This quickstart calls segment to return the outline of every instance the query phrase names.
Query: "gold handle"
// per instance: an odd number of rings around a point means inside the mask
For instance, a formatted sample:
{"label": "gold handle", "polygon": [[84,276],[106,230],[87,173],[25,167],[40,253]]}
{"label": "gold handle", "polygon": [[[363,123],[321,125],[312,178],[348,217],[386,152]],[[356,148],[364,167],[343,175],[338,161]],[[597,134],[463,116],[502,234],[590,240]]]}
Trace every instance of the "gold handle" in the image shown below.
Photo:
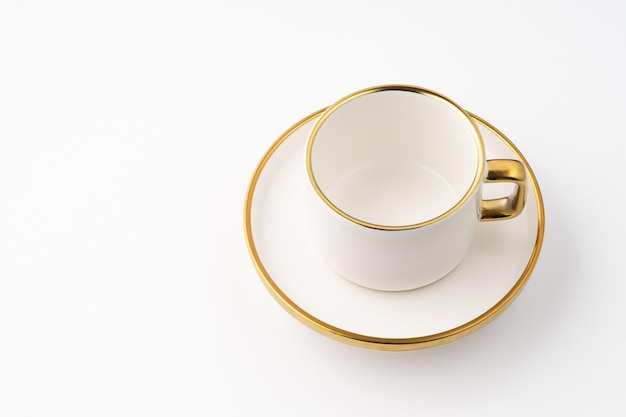
{"label": "gold handle", "polygon": [[487,183],[500,182],[510,182],[514,184],[516,189],[511,195],[503,198],[486,200],[482,200],[481,205],[481,221],[493,221],[513,218],[519,215],[522,211],[524,207],[526,198],[526,171],[524,165],[520,162],[515,160],[499,159],[487,161],[488,166]]}

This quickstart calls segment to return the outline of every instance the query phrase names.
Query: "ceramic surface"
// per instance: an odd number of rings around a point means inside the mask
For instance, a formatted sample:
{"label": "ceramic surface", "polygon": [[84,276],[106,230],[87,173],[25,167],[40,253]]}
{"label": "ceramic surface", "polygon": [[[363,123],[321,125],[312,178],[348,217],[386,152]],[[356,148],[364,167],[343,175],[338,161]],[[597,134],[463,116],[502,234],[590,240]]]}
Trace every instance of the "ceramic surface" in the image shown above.
{"label": "ceramic surface", "polygon": [[483,142],[475,124],[461,107],[438,93],[415,86],[401,85],[383,85],[358,91],[340,100],[327,109],[318,120],[309,136],[305,161],[310,182],[310,197],[306,208],[317,249],[336,272],[355,283],[371,289],[394,291],[409,290],[425,286],[443,277],[459,264],[471,245],[475,228],[481,217],[480,187],[487,176]]}
{"label": "ceramic surface", "polygon": [[[325,335],[356,346],[382,350],[411,350],[435,346],[458,339],[480,328],[498,315],[519,293],[527,281],[539,255],[544,231],[543,205],[540,190],[530,167],[523,156],[508,139],[485,121],[472,115],[482,133],[487,158],[510,158],[522,161],[528,173],[530,185],[525,209],[517,218],[500,222],[479,223],[468,255],[450,274],[428,286],[404,292],[382,292],[361,287],[339,276],[329,268],[317,252],[312,242],[306,214],[303,209],[307,180],[303,165],[304,150],[310,129],[320,115],[321,110],[298,122],[274,143],[263,158],[252,178],[245,206],[245,234],[252,259],[269,291],[283,307],[303,323]],[[493,198],[506,194],[506,184],[486,184],[483,191],[483,198]]]}

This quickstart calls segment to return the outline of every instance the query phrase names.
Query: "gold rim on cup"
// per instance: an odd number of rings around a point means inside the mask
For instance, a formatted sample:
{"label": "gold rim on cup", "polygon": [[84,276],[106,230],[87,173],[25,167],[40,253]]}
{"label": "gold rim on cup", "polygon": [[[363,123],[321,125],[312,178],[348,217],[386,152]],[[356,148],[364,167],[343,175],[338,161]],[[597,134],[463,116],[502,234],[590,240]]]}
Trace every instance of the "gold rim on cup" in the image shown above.
{"label": "gold rim on cup", "polygon": [[[311,131],[306,151],[306,166],[309,180],[315,191],[325,204],[338,214],[352,222],[369,228],[383,230],[408,230],[420,228],[437,222],[449,216],[455,212],[467,202],[481,183],[485,167],[485,153],[483,141],[479,131],[469,114],[455,102],[437,92],[417,86],[396,84],[392,85],[383,85],[367,88],[348,95],[322,111],[322,115],[316,123]],[[478,151],[478,162],[472,183],[461,199],[452,207],[445,212],[429,220],[413,224],[397,226],[380,225],[361,220],[343,211],[334,204],[323,192],[316,181],[312,166],[312,151],[316,136],[326,120],[339,108],[351,101],[366,95],[384,91],[402,91],[416,93],[436,100],[446,105],[454,111],[464,120],[470,129]]]}

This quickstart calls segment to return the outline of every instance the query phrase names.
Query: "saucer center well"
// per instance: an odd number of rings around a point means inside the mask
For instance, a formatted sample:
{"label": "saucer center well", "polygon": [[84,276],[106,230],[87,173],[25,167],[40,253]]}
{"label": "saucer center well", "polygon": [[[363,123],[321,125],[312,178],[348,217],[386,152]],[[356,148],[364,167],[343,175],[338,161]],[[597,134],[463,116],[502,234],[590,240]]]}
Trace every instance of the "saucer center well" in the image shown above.
{"label": "saucer center well", "polygon": [[428,168],[414,161],[400,160],[388,160],[367,163],[350,170],[337,178],[327,189],[327,196],[334,205],[345,213],[364,222],[388,226],[405,226],[424,222],[433,219],[453,207],[460,198],[452,186],[440,175]]}

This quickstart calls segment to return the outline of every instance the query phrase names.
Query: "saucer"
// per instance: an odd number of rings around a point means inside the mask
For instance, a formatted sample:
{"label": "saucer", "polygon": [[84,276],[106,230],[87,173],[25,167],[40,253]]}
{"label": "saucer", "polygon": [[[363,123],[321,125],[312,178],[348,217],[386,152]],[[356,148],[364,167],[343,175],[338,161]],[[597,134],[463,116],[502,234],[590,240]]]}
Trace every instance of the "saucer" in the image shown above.
{"label": "saucer", "polygon": [[[324,108],[299,121],[274,142],[261,160],[252,177],[245,202],[244,225],[247,245],[254,264],[268,290],[287,311],[310,328],[336,340],[361,347],[389,351],[404,351],[432,347],[456,340],[481,328],[501,313],[521,291],[528,280],[540,253],[544,230],[544,212],[541,194],[535,177],[526,160],[514,144],[495,128],[477,116],[472,115],[483,137],[487,159],[516,159],[524,162],[529,180],[529,189],[526,205],[522,213],[513,220],[479,223],[470,251],[460,265],[445,277],[426,287],[404,292],[384,292],[361,287],[339,276],[327,266],[312,244],[303,205],[307,180],[304,165],[305,146],[309,132]],[[485,184],[483,194],[485,198],[496,198],[510,192],[498,187],[504,184]]]}

